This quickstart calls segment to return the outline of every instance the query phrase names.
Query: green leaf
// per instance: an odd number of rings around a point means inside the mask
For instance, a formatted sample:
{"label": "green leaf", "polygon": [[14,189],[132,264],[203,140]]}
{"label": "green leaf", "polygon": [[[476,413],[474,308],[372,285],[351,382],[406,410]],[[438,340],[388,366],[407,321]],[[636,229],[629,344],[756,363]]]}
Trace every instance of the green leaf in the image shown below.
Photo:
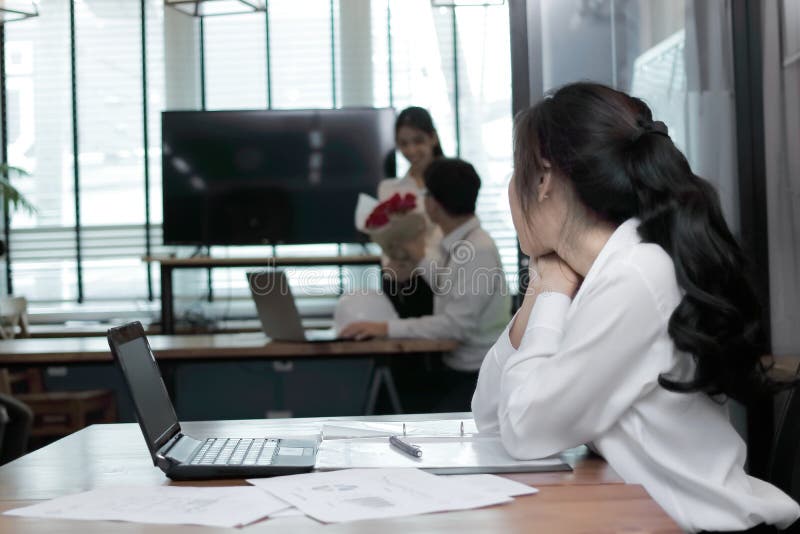
{"label": "green leaf", "polygon": [[4,175],[9,174],[7,175],[29,176],[30,174],[24,169],[6,164],[7,163],[0,163],[0,172]]}
{"label": "green leaf", "polygon": [[[13,211],[23,211],[29,214],[33,214],[37,213],[36,207],[29,201],[5,178],[0,175],[0,196],[2,196],[7,206]],[[5,164],[0,164],[0,174],[5,175],[11,175],[26,176],[30,174],[23,169]]]}

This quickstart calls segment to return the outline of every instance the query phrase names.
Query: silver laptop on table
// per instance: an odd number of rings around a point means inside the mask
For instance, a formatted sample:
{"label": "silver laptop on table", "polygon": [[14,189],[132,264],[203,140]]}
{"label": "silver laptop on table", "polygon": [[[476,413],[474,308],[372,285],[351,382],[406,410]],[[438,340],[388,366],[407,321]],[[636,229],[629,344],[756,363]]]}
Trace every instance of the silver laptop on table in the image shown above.
{"label": "silver laptop on table", "polygon": [[300,316],[285,273],[279,270],[266,270],[247,273],[248,284],[256,306],[258,316],[263,330],[268,337],[277,341],[310,342],[326,342],[339,340],[334,329],[304,329]]}

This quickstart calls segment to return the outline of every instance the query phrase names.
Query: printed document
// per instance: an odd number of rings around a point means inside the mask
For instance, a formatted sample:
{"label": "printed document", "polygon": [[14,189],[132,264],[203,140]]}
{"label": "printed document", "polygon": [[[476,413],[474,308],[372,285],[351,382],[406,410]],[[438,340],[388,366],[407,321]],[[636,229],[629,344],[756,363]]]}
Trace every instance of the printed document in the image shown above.
{"label": "printed document", "polygon": [[[493,493],[499,495],[512,497],[535,494],[538,493],[538,489],[516,481],[506,478],[489,474],[479,474],[475,475],[453,475],[445,476],[445,480],[456,481],[466,487],[488,493]],[[282,517],[301,516],[305,515],[302,511],[294,507],[292,507],[269,515],[270,519]]]}
{"label": "printed document", "polygon": [[538,493],[538,489],[510,479],[490,474],[475,474],[471,475],[446,475],[445,478],[452,481],[456,481],[472,488],[479,489],[484,492],[492,493],[496,493],[513,497],[534,494]]}
{"label": "printed document", "polygon": [[350,469],[337,471],[248,480],[248,482],[293,505],[306,514],[320,521],[327,523],[406,516],[426,513],[475,508],[509,502],[512,498],[504,494],[480,491],[455,480],[450,480],[415,469]]}
{"label": "printed document", "polygon": [[114,520],[147,523],[204,525],[208,526],[233,527],[249,524],[281,510],[289,508],[288,504],[252,486],[220,487],[161,486],[157,487],[134,487],[104,488],[57,498],[30,506],[7,511],[7,515],[28,517],[90,520]]}

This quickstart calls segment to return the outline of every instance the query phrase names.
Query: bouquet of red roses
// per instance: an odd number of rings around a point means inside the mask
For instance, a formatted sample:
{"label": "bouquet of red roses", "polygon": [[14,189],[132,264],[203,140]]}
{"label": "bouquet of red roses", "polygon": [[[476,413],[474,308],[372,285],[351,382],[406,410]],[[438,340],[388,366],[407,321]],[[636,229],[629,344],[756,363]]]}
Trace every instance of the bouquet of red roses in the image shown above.
{"label": "bouquet of red roses", "polygon": [[404,243],[418,238],[426,229],[427,222],[422,213],[416,210],[417,206],[417,197],[413,193],[395,194],[383,202],[379,202],[373,198],[366,195],[360,195],[356,211],[356,225],[359,230],[369,235],[374,242],[380,245],[386,255],[390,258],[395,260],[404,261],[408,259],[408,254],[405,250]]}
{"label": "bouquet of red roses", "polygon": [[402,196],[396,192],[393,196],[375,206],[366,221],[365,225],[367,229],[372,230],[378,229],[387,225],[390,221],[392,216],[398,217],[412,211],[416,208],[416,197],[411,193],[407,193]]}

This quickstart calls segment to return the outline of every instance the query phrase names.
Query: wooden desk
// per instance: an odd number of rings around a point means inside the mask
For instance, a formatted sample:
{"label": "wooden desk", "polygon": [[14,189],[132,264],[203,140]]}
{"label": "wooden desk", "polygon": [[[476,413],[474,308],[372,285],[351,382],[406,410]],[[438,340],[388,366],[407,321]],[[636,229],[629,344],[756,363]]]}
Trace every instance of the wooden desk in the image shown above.
{"label": "wooden desk", "polygon": [[[92,337],[105,337],[108,328],[113,325],[109,322],[88,322],[84,324],[78,323],[68,325],[60,324],[37,324],[29,325],[29,338],[35,338]],[[193,335],[225,333],[263,332],[263,328],[258,318],[252,319],[230,320],[218,321],[206,327],[176,327],[175,334]],[[333,320],[320,319],[305,319],[302,324],[307,328],[331,328]],[[150,324],[142,323],[147,335],[157,335],[162,333],[159,323]]]}
{"label": "wooden desk", "polygon": [[[373,414],[381,387],[386,387],[394,411],[402,414],[402,408],[389,367],[389,359],[404,356],[417,356],[451,351],[458,346],[457,342],[451,340],[391,339],[360,341],[341,341],[321,343],[301,343],[269,341],[262,332],[254,333],[198,335],[153,335],[147,337],[158,360],[192,362],[203,360],[329,358],[371,358],[375,363],[370,382],[364,413]],[[106,338],[93,337],[0,340],[0,366],[63,365],[67,364],[97,362],[111,362],[112,359]]]}
{"label": "wooden desk", "polygon": [[357,256],[302,257],[262,257],[222,258],[200,257],[185,258],[144,256],[142,260],[146,262],[156,262],[160,264],[161,312],[161,331],[165,334],[174,334],[174,306],[172,288],[172,271],[176,269],[227,267],[257,267],[264,268],[294,266],[304,266],[308,267],[319,266],[368,265],[380,265],[380,256],[370,255],[359,255]]}
{"label": "wooden desk", "polygon": [[[350,357],[407,354],[451,351],[459,345],[453,340],[406,339],[388,339],[360,341],[317,342],[313,343],[269,341],[262,332],[252,333],[198,335],[152,335],[147,337],[158,360],[183,360],[192,361],[212,359],[248,358],[273,359],[312,358],[346,356]],[[112,362],[107,340],[103,337],[89,336],[83,337],[0,340],[0,365],[33,365],[37,364],[54,365],[89,362]]]}
{"label": "wooden desk", "polygon": [[[472,510],[431,514],[382,520],[372,520],[338,524],[324,525],[306,517],[289,517],[264,520],[241,529],[228,529],[209,527],[157,525],[117,522],[34,519],[0,516],[0,531],[18,534],[106,534],[110,532],[129,534],[233,533],[258,534],[375,534],[405,534],[421,532],[442,532],[463,534],[482,533],[529,533],[534,532],[566,534],[607,533],[624,532],[634,534],[677,534],[683,532],[650,497],[640,485],[584,485],[543,488],[539,494],[514,498],[513,502],[504,505]],[[32,504],[38,501],[0,501],[0,512]]]}
{"label": "wooden desk", "polygon": [[[602,459],[589,455],[583,447],[572,452],[566,457],[575,470],[571,473],[535,473],[508,475],[514,479],[539,487],[540,494],[518,498],[511,504],[474,510],[324,526],[306,517],[290,517],[263,521],[246,528],[246,532],[289,532],[407,533],[420,531],[473,532],[598,532],[677,533],[681,531],[640,486],[624,484]],[[92,426],[4,466],[0,467],[0,510],[7,510],[37,501],[80,491],[119,485],[157,486],[162,485],[242,485],[244,481],[172,482],[153,466],[138,426],[133,424]],[[257,420],[186,423],[183,430],[199,438],[226,434],[247,437],[274,435],[298,437],[316,435],[325,419],[295,419],[291,420]],[[199,527],[146,525],[140,524],[28,519],[0,516],[0,532],[31,533],[68,533],[143,532],[165,534],[193,531]],[[462,419],[470,414],[403,415],[401,420]],[[391,421],[401,419],[396,416],[358,417],[362,420]],[[235,532],[231,530],[204,527],[203,532]]]}

